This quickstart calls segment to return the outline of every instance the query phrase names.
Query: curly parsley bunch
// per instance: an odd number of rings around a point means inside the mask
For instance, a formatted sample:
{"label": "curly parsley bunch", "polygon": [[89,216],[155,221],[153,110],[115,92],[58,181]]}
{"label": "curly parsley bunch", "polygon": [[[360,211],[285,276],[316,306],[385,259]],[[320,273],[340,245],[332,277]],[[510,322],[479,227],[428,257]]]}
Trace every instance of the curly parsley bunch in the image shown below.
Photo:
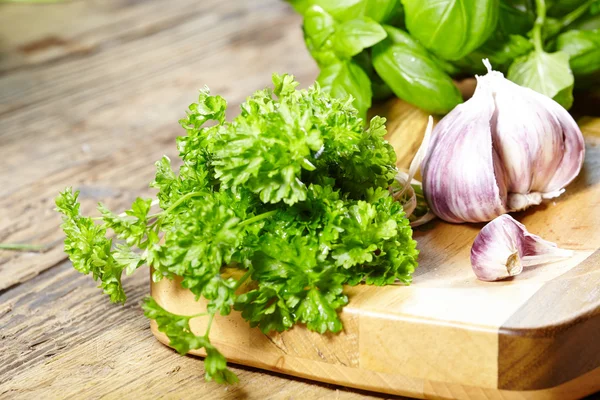
{"label": "curly parsley bunch", "polygon": [[[162,211],[151,214],[152,200],[138,198],[126,213],[117,215],[99,204],[102,223],[80,215],[77,193],[68,188],[56,198],[57,209],[64,214],[65,250],[77,270],[93,276],[113,302],[124,302],[126,298],[121,285],[122,272],[131,273],[143,264],[152,267],[154,281],[180,276],[184,287],[207,302],[206,318],[238,310],[249,323],[265,332],[287,330],[298,322],[317,332],[339,332],[342,327],[337,311],[349,302],[342,285],[361,283],[384,285],[396,282],[410,283],[418,253],[411,229],[400,204],[392,200],[388,187],[396,173],[394,149],[383,139],[386,132],[383,118],[373,117],[367,130],[349,98],[343,101],[323,93],[318,85],[298,91],[293,76],[274,74],[274,88],[257,91],[241,105],[241,114],[231,122],[225,122],[226,101],[205,89],[180,122],[188,134],[176,140],[183,164],[176,175],[167,156],[158,161],[156,177],[151,186],[158,189],[157,201]],[[208,354],[205,361],[206,379],[233,383],[237,378],[227,369],[225,359],[210,342],[208,332],[198,336],[190,330],[189,320],[198,316],[175,315],[163,309],[151,298],[147,298],[143,306],[147,317],[156,320],[159,329],[169,337],[172,346],[183,354],[192,349],[204,348]],[[106,236],[109,228],[117,236],[118,244]],[[242,270],[239,274],[231,274],[230,268]]]}

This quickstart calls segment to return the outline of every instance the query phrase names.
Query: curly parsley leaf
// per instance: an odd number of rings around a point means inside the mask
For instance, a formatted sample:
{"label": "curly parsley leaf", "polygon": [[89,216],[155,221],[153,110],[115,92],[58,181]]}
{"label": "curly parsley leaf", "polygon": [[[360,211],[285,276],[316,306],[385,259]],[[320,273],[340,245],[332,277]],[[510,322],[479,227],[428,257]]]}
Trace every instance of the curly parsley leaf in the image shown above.
{"label": "curly parsley leaf", "polygon": [[112,248],[112,240],[107,238],[105,226],[95,224],[91,218],[81,216],[79,211],[80,205],[78,201],[79,191],[73,192],[71,188],[66,188],[56,199],[57,210],[63,214],[63,222],[61,226],[65,234],[64,249],[72,262],[75,269],[84,274],[92,274],[94,280],[100,281],[100,286],[105,294],[109,295],[112,302],[125,302],[126,296],[121,285],[122,272],[130,264],[116,261]]}
{"label": "curly parsley leaf", "polygon": [[[394,202],[388,188],[396,174],[394,150],[385,140],[384,118],[373,118],[367,130],[349,98],[338,100],[325,93],[318,85],[300,91],[292,76],[274,74],[273,89],[260,90],[241,105],[241,114],[229,123],[225,121],[226,101],[204,89],[180,122],[188,134],[177,139],[182,165],[176,173],[166,156],[156,163],[156,174],[151,186],[158,190],[157,201],[139,198],[123,214],[115,214],[102,205],[98,207],[102,217],[93,219],[80,215],[77,194],[68,189],[56,198],[57,209],[64,214],[65,249],[77,270],[93,276],[113,301],[125,301],[121,280],[122,272],[129,274],[144,264],[152,267],[152,280],[179,277],[182,286],[206,301],[206,315],[210,325],[217,314],[228,315],[234,308],[252,325],[266,332],[287,330],[298,323],[320,333],[341,331],[342,325],[338,312],[349,301],[343,290],[345,284],[365,283],[382,285],[400,281],[407,284],[416,265],[417,252],[408,222],[399,203]],[[206,379],[230,383],[236,378],[226,367],[226,360],[210,343],[207,332],[201,337],[190,331],[189,319],[201,316],[181,316],[167,312],[151,299],[144,304],[145,315],[154,320],[180,354],[202,347],[206,352]]]}
{"label": "curly parsley leaf", "polygon": [[164,310],[151,296],[144,299],[142,307],[147,318],[154,320],[157,324],[159,331],[164,333],[169,339],[170,345],[183,356],[191,350],[204,348],[207,354],[204,362],[205,370],[205,376],[208,381],[214,380],[218,383],[227,383],[232,384],[238,382],[237,376],[227,368],[227,364],[225,358],[211,343],[208,336],[210,325],[205,335],[195,335],[192,331],[189,323],[190,319],[205,315],[187,316],[177,315]]}

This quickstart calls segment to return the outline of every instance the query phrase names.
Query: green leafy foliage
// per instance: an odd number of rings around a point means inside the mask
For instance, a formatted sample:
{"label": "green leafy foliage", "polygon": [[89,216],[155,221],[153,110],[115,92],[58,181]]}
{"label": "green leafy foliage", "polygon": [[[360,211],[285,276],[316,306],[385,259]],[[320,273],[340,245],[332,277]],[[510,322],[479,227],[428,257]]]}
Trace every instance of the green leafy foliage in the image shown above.
{"label": "green leafy foliage", "polygon": [[574,79],[569,66],[569,56],[564,52],[548,53],[539,51],[535,51],[516,60],[511,66],[508,72],[508,78],[517,84],[531,88],[554,99],[564,107],[569,108],[572,104],[573,100],[572,93]]}
{"label": "green leafy foliage", "polygon": [[560,17],[574,10],[588,2],[590,0],[552,0],[547,2],[548,4],[548,15],[552,17]]}
{"label": "green leafy foliage", "polygon": [[386,27],[388,38],[374,47],[372,53],[374,68],[384,81],[388,83],[396,96],[419,107],[434,113],[446,113],[463,101],[461,95],[448,74],[427,54],[426,50],[407,33],[392,27]]}
{"label": "green leafy foliage", "polygon": [[372,46],[384,39],[386,37],[386,33],[382,26],[373,20],[367,17],[360,17],[340,24],[332,39],[333,41],[334,51],[342,56],[351,57],[356,55],[364,49]]}
{"label": "green leafy foliage", "polygon": [[534,46],[530,40],[522,36],[513,34],[506,36],[496,33],[481,47],[464,58],[456,62],[455,64],[472,73],[483,74],[487,72],[481,60],[487,58],[490,62],[494,69],[506,73],[509,67],[516,58],[528,54],[533,50]]}
{"label": "green leafy foliage", "polygon": [[125,302],[126,296],[121,285],[121,278],[123,270],[131,264],[127,261],[121,263],[115,258],[111,239],[106,238],[106,226],[95,224],[91,218],[81,216],[79,210],[80,206],[78,199],[79,192],[73,192],[69,187],[56,198],[57,210],[63,214],[63,222],[61,227],[65,234],[64,249],[76,270],[84,274],[92,274],[94,280],[100,281],[100,286],[105,294],[109,295],[112,302]]}
{"label": "green leafy foliage", "polygon": [[586,77],[600,70],[600,29],[587,31],[573,30],[560,35],[557,40],[557,49],[565,53],[569,56],[569,64],[573,73],[577,77]]}
{"label": "green leafy foliage", "polygon": [[159,331],[164,333],[168,337],[170,342],[170,346],[183,355],[187,353],[191,350],[204,349],[207,354],[204,362],[205,370],[205,376],[207,381],[215,381],[218,383],[227,383],[232,384],[238,382],[237,376],[226,367],[226,362],[225,358],[211,343],[208,336],[208,332],[204,335],[200,336],[193,333],[190,327],[189,321],[196,316],[184,316],[171,313],[164,310],[152,297],[148,297],[144,299],[142,307],[146,317],[155,321]]}
{"label": "green leafy foliage", "polygon": [[425,47],[442,58],[448,60],[456,60],[463,57],[484,43],[496,27],[498,16],[499,0],[403,0],[406,17],[406,24],[408,32],[413,36]]}
{"label": "green leafy foliage", "polygon": [[530,30],[534,23],[536,16],[534,0],[500,0],[499,5],[498,20],[496,32],[500,34],[503,38],[509,35],[524,35]]}
{"label": "green leafy foliage", "polygon": [[368,17],[378,22],[383,23],[397,19],[402,13],[402,7],[399,0],[289,0],[292,4],[300,13],[304,14],[309,7],[315,5],[320,7],[337,20],[341,22],[350,21],[357,18],[364,17]]}
{"label": "green leafy foliage", "polygon": [[313,6],[307,9],[303,27],[305,36],[305,41],[309,50],[321,68],[317,81],[325,91],[338,98],[344,99],[352,95],[354,106],[359,110],[359,114],[364,118],[367,110],[371,105],[372,95],[370,78],[365,71],[352,57],[358,54],[364,49],[378,43],[386,37],[386,33],[382,26],[367,16],[360,16],[345,22],[336,22],[332,16],[319,6]]}
{"label": "green leafy foliage", "polygon": [[371,105],[372,99],[371,83],[366,73],[353,61],[343,61],[322,68],[317,80],[318,83],[322,85],[323,89],[338,98],[345,98],[352,96],[354,104],[360,112],[361,117],[366,117],[366,112]]}
{"label": "green leafy foliage", "polygon": [[373,100],[382,100],[393,96],[393,92],[377,73],[372,64],[371,49],[364,50],[353,58],[353,59],[365,72],[370,80]]}
{"label": "green leafy foliage", "polygon": [[[343,290],[345,284],[367,283],[381,285],[398,281],[409,284],[418,253],[409,224],[399,203],[394,201],[388,189],[396,173],[394,149],[383,139],[386,132],[383,118],[374,117],[366,130],[350,97],[340,100],[329,95],[318,85],[300,91],[292,76],[274,74],[272,89],[258,90],[241,105],[241,114],[228,123],[225,119],[226,101],[204,89],[180,122],[187,134],[176,140],[183,163],[178,172],[173,171],[170,160],[164,157],[156,163],[156,174],[151,186],[158,190],[157,201],[139,198],[123,214],[116,214],[99,204],[101,217],[94,219],[80,215],[77,194],[67,189],[56,198],[57,209],[64,215],[65,249],[77,271],[92,275],[113,301],[126,301],[120,280],[123,272],[131,273],[144,264],[152,267],[152,280],[179,278],[182,286],[206,303],[206,313],[193,316],[175,315],[162,308],[151,298],[144,302],[145,315],[154,320],[176,350],[183,354],[195,349],[204,349],[207,354],[205,361],[206,379],[224,383],[234,382],[237,378],[226,368],[226,360],[210,342],[209,331],[213,318],[238,310],[251,326],[258,326],[264,332],[287,330],[296,324],[305,324],[308,329],[322,333],[339,331],[343,328],[337,312],[349,301]],[[192,332],[189,322],[191,318],[209,318],[207,330],[202,336]],[[353,58],[340,65],[355,65]],[[108,236],[111,231],[116,237],[116,244]],[[157,204],[161,210],[151,212]]]}
{"label": "green leafy foliage", "polygon": [[[574,83],[581,90],[593,89],[600,84],[600,67],[597,62],[597,33],[600,28],[600,0],[539,1],[533,0],[345,0],[289,0],[304,17],[304,34],[306,45],[321,69],[319,81],[333,96],[344,98],[351,94],[355,99],[354,103],[363,117],[372,100],[386,99],[392,94],[431,113],[446,113],[462,101],[451,78],[462,78],[468,75],[487,73],[481,60],[488,58],[494,69],[516,78],[518,82],[552,97],[567,108],[571,106]],[[562,52],[571,56],[570,64],[565,64]],[[382,26],[387,36],[381,33]],[[558,64],[551,67],[548,62]]]}

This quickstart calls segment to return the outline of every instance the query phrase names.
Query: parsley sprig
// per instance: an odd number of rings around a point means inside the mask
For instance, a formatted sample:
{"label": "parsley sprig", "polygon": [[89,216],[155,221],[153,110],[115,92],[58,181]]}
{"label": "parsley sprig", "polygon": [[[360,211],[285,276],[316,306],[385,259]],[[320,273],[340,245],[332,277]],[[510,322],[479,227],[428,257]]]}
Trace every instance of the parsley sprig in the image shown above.
{"label": "parsley sprig", "polygon": [[[298,91],[293,76],[274,74],[274,88],[257,91],[241,105],[241,114],[230,122],[225,121],[226,101],[204,89],[180,123],[188,133],[176,140],[183,164],[176,174],[166,156],[156,163],[156,176],[151,186],[158,189],[157,200],[137,198],[128,211],[118,215],[99,204],[100,219],[82,216],[79,211],[78,193],[68,188],[56,198],[57,209],[62,213],[66,252],[79,272],[92,275],[113,302],[124,302],[126,297],[121,284],[122,272],[130,274],[143,265],[151,266],[153,280],[181,278],[181,284],[197,297],[207,299],[206,312],[192,316],[182,316],[168,312],[152,298],[145,298],[143,308],[147,317],[154,320],[180,354],[203,347],[207,354],[205,361],[206,379],[230,383],[238,379],[227,368],[225,358],[210,342],[209,333],[213,317],[237,310],[253,326],[259,327],[264,333],[286,330],[299,323],[316,332],[338,332],[343,328],[337,312],[349,302],[342,285],[410,283],[418,253],[411,229],[400,204],[394,201],[388,189],[396,173],[394,150],[383,138],[386,132],[383,118],[374,117],[366,131],[350,99],[338,100],[322,92],[318,85]],[[208,329],[202,336],[192,332],[188,321],[193,318],[209,318]],[[162,211],[150,213],[156,203]],[[115,234],[115,241],[108,236],[109,230]]]}

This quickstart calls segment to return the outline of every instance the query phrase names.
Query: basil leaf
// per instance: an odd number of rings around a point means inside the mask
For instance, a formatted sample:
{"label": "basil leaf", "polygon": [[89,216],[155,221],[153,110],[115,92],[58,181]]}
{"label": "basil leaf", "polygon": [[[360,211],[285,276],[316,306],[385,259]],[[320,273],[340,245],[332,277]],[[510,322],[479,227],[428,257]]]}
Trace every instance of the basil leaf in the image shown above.
{"label": "basil leaf", "polygon": [[332,40],[334,52],[343,57],[351,57],[359,53],[365,48],[370,47],[384,39],[387,35],[383,27],[369,17],[361,17],[345,22],[338,26]]}
{"label": "basil leaf", "polygon": [[332,64],[339,62],[338,58],[332,48],[332,36],[335,34],[336,24],[332,17],[320,7],[316,6],[312,6],[306,10],[303,25],[303,29],[306,46],[312,56],[320,67]]}
{"label": "basil leaf", "polygon": [[319,6],[312,6],[306,11],[303,26],[305,41],[310,53],[321,67],[338,63],[343,59],[348,59],[359,53],[364,49],[372,46],[385,38],[387,34],[380,24],[368,17],[360,17],[338,24],[329,13]]}
{"label": "basil leaf", "polygon": [[504,35],[516,34],[523,35],[530,31],[533,26],[536,17],[535,8],[532,0],[500,0],[498,22],[498,31]]}
{"label": "basil leaf", "polygon": [[321,7],[331,15],[338,21],[348,21],[364,14],[366,0],[313,0],[312,3]]}
{"label": "basil leaf", "polygon": [[370,108],[372,99],[371,83],[369,77],[361,67],[354,61],[341,61],[335,64],[332,64],[322,69],[317,79],[323,90],[330,93],[334,97],[344,99],[350,95],[354,98],[353,104],[358,110],[361,117],[366,117],[366,111]]}
{"label": "basil leaf", "polygon": [[371,87],[374,100],[384,100],[389,98],[393,96],[393,92],[385,82],[379,76],[374,69],[371,58],[370,49],[362,51],[352,59],[365,71],[371,81]]}
{"label": "basil leaf", "polygon": [[303,25],[304,32],[306,36],[310,37],[313,43],[317,47],[322,47],[326,41],[335,31],[335,22],[331,16],[321,8],[316,6],[314,6],[309,8],[306,12]]}
{"label": "basil leaf", "polygon": [[487,73],[482,61],[483,59],[488,58],[495,71],[507,72],[506,71],[513,60],[532,51],[533,45],[529,39],[519,35],[510,35],[502,41],[495,38],[489,40],[481,47],[464,58],[456,62],[457,65],[466,70],[475,73]]}
{"label": "basil leaf", "polygon": [[376,21],[381,23],[397,19],[398,15],[402,13],[402,8],[398,0],[312,0],[311,4],[320,6],[338,21],[343,22],[365,16],[369,17]]}
{"label": "basil leaf", "polygon": [[485,46],[482,52],[486,54],[494,67],[505,71],[513,60],[530,52],[533,48],[531,41],[524,37],[519,35],[510,35],[505,41]]}
{"label": "basil leaf", "polygon": [[572,92],[574,81],[573,75],[569,66],[569,55],[563,52],[548,53],[540,51],[534,51],[529,54],[516,59],[510,67],[508,73],[508,79],[518,84],[532,89],[552,98],[567,109],[571,107],[573,100]]}
{"label": "basil leaf", "polygon": [[385,26],[389,37],[372,48],[372,59],[374,68],[381,77],[398,97],[429,112],[436,113],[447,113],[462,101],[461,95],[449,75],[444,72],[440,66],[429,57],[427,51],[408,34],[400,30]]}
{"label": "basil leaf", "polygon": [[427,48],[440,57],[447,60],[458,60],[477,48],[485,42],[496,27],[498,16],[499,0],[403,0],[406,17],[406,26],[411,35]]}
{"label": "basil leaf", "polygon": [[584,31],[573,30],[560,35],[557,40],[557,49],[569,55],[569,64],[575,76],[584,76],[600,70],[600,30]]}
{"label": "basil leaf", "polygon": [[403,9],[400,0],[367,0],[366,2],[365,15],[380,23],[392,22],[397,23],[403,21]]}
{"label": "basil leaf", "polygon": [[289,2],[296,12],[302,15],[304,15],[304,14],[312,4],[312,0],[287,0],[285,1]]}

